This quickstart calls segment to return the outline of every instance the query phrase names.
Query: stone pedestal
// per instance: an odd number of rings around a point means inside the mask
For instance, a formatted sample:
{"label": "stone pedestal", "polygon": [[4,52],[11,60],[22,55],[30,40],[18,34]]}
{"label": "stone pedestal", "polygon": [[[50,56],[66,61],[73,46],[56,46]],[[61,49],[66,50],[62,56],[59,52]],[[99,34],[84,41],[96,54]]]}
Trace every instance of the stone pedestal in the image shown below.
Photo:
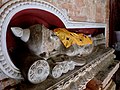
{"label": "stone pedestal", "polygon": [[85,89],[88,82],[94,78],[96,78],[96,80],[100,81],[100,85],[99,88],[105,88],[107,84],[108,84],[111,79],[111,78],[113,75],[117,70],[119,66],[119,62],[118,61],[114,61],[115,55],[112,53],[114,53],[114,49],[108,48],[103,47],[105,46],[97,46],[94,52],[87,56],[81,58],[83,58],[87,60],[87,64],[82,67],[76,67],[74,70],[70,71],[67,73],[61,76],[60,78],[56,79],[50,78],[50,77],[43,82],[37,85],[33,85],[21,84],[19,85],[21,90],[24,88],[31,90],[83,90]]}

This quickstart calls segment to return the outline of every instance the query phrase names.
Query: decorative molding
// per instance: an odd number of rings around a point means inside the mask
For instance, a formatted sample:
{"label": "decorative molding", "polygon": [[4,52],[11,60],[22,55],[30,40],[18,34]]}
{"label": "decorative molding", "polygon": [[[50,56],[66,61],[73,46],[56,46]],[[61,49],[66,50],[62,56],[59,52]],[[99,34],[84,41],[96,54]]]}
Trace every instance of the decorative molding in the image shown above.
{"label": "decorative molding", "polygon": [[92,79],[93,79],[96,74],[106,65],[106,62],[109,66],[109,63],[113,60],[114,56],[113,52],[115,51],[112,49],[110,49],[107,51],[106,52],[95,59],[91,61],[91,62],[80,68],[80,69],[64,78],[64,79],[58,82],[54,85],[48,88],[47,90],[63,90],[67,88],[72,82],[79,82],[79,84],[77,88],[80,90],[84,90],[86,88],[86,84]]}
{"label": "decorative molding", "polygon": [[38,60],[32,64],[28,71],[28,79],[31,83],[36,84],[43,82],[48,76],[50,72],[49,73],[50,69],[49,64],[48,65],[47,61],[43,60]]}
{"label": "decorative molding", "polygon": [[7,75],[12,78],[19,79],[23,79],[19,70],[12,62],[8,54],[6,40],[5,42],[6,38],[6,34],[8,25],[13,16],[18,12],[25,9],[30,9],[32,7],[33,9],[37,9],[44,10],[50,12],[56,16],[64,23],[65,27],[70,29],[71,28],[105,28],[106,30],[106,24],[98,23],[81,22],[74,22],[69,20],[68,16],[61,11],[57,8],[49,3],[41,0],[42,1],[38,0],[10,0],[10,1],[3,5],[0,10],[0,41],[1,39],[0,44],[0,67],[3,72]]}

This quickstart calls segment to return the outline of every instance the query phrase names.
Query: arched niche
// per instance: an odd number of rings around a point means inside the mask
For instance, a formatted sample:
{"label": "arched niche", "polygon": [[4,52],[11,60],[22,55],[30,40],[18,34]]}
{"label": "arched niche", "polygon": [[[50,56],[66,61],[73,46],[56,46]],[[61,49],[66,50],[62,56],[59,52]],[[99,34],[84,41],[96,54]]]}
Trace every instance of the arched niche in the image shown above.
{"label": "arched niche", "polygon": [[[11,32],[10,29],[11,26],[20,26],[24,28],[26,28],[30,26],[31,25],[38,23],[43,24],[50,29],[52,29],[58,27],[63,27],[72,30],[78,30],[82,28],[83,31],[85,27],[86,29],[87,27],[90,31],[94,31],[94,28],[102,29],[106,30],[106,24],[98,23],[79,22],[70,21],[67,15],[65,14],[57,8],[51,4],[47,2],[38,0],[11,0],[5,4],[1,7],[0,18],[0,67],[5,74],[12,78],[18,79],[22,79],[22,76],[20,70],[15,66],[10,57],[9,53],[16,47],[16,43],[15,42],[14,37]],[[106,36],[106,32],[105,30],[105,34]]]}

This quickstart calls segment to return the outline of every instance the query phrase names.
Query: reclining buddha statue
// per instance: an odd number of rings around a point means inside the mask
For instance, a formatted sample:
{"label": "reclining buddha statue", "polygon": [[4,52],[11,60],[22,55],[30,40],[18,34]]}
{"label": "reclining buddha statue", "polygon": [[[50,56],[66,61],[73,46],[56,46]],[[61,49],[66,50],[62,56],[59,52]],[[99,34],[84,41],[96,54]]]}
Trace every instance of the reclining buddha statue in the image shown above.
{"label": "reclining buddha statue", "polygon": [[[87,60],[81,60],[81,58],[79,57],[84,56],[89,54],[93,51],[94,47],[95,46],[97,45],[96,42],[99,38],[95,37],[91,37],[86,35],[82,33],[77,33],[71,32],[64,28],[57,28],[53,30],[51,30],[47,29],[44,25],[38,24],[37,24],[25,29],[23,29],[19,27],[11,27],[11,29],[14,35],[20,39],[22,41],[27,44],[28,48],[37,56],[44,59],[49,64],[50,72],[53,78],[59,78],[63,73],[67,73],[69,70],[73,70],[75,67],[76,66],[81,66],[85,65],[86,61]],[[38,83],[44,80],[41,80],[39,81],[38,77],[37,79],[37,84]],[[30,79],[29,81],[33,83],[36,83]],[[30,76],[30,71],[29,69],[28,76]],[[34,62],[32,66],[31,64],[31,69],[34,64],[35,64]],[[41,76],[40,74],[40,78],[45,76]],[[46,77],[46,79],[48,75],[47,73]],[[100,43],[104,43],[104,40],[103,42]]]}

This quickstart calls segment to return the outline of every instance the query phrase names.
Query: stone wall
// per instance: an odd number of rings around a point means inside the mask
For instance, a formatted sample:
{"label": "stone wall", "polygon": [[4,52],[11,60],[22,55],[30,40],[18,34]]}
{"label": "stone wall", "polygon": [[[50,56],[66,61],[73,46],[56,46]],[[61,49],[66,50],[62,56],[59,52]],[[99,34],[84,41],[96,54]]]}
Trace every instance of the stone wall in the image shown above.
{"label": "stone wall", "polygon": [[[108,15],[107,12],[107,7],[106,7],[108,2],[107,1],[109,0],[45,0],[45,1],[49,2],[54,5],[67,14],[69,15],[67,16],[71,17],[69,18],[75,21],[80,21],[95,22],[100,22],[104,23],[106,20],[106,15]],[[4,3],[9,0],[1,0],[2,3]]]}
{"label": "stone wall", "polygon": [[106,10],[107,0],[44,0],[49,2],[51,3],[68,14],[71,19],[75,21],[81,21],[96,22],[105,22],[106,14]]}

